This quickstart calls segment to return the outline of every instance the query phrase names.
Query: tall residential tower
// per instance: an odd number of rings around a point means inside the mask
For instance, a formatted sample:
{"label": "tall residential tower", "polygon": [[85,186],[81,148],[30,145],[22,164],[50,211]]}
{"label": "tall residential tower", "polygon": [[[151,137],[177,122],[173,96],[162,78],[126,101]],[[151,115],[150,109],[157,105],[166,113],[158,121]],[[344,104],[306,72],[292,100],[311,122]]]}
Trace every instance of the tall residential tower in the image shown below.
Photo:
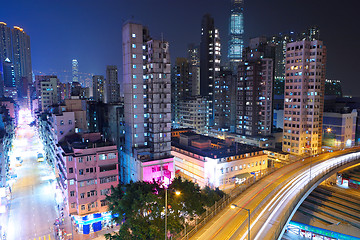
{"label": "tall residential tower", "polygon": [[106,102],[109,103],[116,103],[120,102],[120,86],[118,82],[118,71],[117,67],[113,65],[109,65],[106,69],[106,78],[105,82],[106,90],[105,89],[106,95]]}
{"label": "tall residential tower", "polygon": [[173,165],[173,159],[170,154],[171,148],[171,85],[170,74],[171,70],[169,48],[168,42],[151,38],[147,28],[140,24],[129,22],[123,26],[122,34],[123,44],[123,74],[124,102],[125,134],[125,148],[122,154],[120,165],[124,170],[126,176],[122,176],[122,182],[137,181],[158,181],[168,184],[174,176]]}
{"label": "tall residential tower", "polygon": [[265,37],[251,38],[249,45],[244,52],[243,61],[239,64],[238,73],[237,104],[237,117],[236,132],[241,135],[256,136],[258,135],[265,136],[271,135],[272,125],[272,112],[273,90],[274,68],[274,55],[275,50],[273,46],[268,44]]}
{"label": "tall residential tower", "polygon": [[217,77],[220,70],[221,50],[221,45],[220,40],[219,31],[214,24],[214,20],[208,13],[202,17],[201,32],[200,55],[200,95],[208,98],[209,102],[209,122],[210,126],[214,125],[214,85],[215,77]]}
{"label": "tall residential tower", "polygon": [[13,57],[12,61],[14,65],[16,84],[19,97],[25,97],[21,95],[21,91],[23,83],[22,78],[25,77],[27,78],[28,82],[32,82],[32,71],[31,56],[30,41],[30,37],[25,32],[22,28],[15,26],[11,29],[12,37]]}
{"label": "tall residential tower", "polygon": [[307,154],[318,154],[321,147],[322,137],[322,128],[325,80],[326,56],[326,49],[322,41],[318,40],[311,41],[306,40],[287,43],[286,53],[285,78],[284,124],[283,143],[283,151],[298,155]]}
{"label": "tall residential tower", "polygon": [[11,31],[7,24],[3,22],[0,22],[0,61],[1,65],[7,58],[11,61],[12,57],[11,38]]}

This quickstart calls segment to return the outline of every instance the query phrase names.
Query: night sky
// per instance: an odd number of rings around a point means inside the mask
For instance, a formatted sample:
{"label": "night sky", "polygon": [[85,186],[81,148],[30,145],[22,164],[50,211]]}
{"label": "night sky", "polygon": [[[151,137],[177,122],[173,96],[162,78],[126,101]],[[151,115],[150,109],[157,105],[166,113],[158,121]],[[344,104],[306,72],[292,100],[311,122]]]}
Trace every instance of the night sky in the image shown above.
{"label": "night sky", "polygon": [[[201,20],[203,14],[209,13],[215,18],[215,24],[220,30],[224,56],[226,55],[228,35],[228,20],[230,9],[230,0],[121,0],[8,0],[3,0],[0,5],[0,21],[6,22],[10,27],[16,25],[21,27],[31,36],[32,58],[33,70],[44,72],[70,70],[72,58],[78,59],[80,71],[95,74],[104,74],[106,65],[117,65],[121,68],[122,60],[122,49],[121,31],[123,22],[131,18],[149,27],[151,36],[160,37],[162,32],[166,40],[170,42],[172,59],[186,56],[187,45],[192,42],[198,44],[200,40]],[[327,78],[342,80],[344,93],[359,97],[360,81],[358,72],[360,51],[359,42],[359,23],[357,1],[353,0],[340,1],[327,0],[245,0],[245,39],[262,35],[269,36],[279,32],[294,31],[301,31],[312,25],[320,26],[322,40],[328,49]]]}

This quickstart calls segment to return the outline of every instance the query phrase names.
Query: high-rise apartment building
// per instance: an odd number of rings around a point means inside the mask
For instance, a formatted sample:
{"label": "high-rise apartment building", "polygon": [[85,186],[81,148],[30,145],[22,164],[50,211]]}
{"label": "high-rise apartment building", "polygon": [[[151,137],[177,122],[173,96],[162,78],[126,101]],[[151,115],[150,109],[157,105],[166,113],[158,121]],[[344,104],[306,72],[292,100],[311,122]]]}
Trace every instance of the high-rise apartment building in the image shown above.
{"label": "high-rise apartment building", "polygon": [[8,59],[12,59],[11,34],[10,26],[9,28],[6,23],[2,22],[0,22],[0,63],[2,64],[3,61],[8,58]]}
{"label": "high-rise apartment building", "polygon": [[229,24],[229,28],[230,32],[229,31],[230,38],[228,48],[229,46],[228,53],[228,58],[230,62],[231,65],[236,69],[237,64],[241,61],[244,45],[243,37],[244,31],[244,0],[231,0],[231,12]]}
{"label": "high-rise apartment building", "polygon": [[78,61],[75,59],[73,59],[72,62],[72,82],[79,82],[79,68]]}
{"label": "high-rise apartment building", "polygon": [[215,27],[214,23],[214,19],[208,14],[203,16],[201,26],[201,32],[200,55],[200,95],[203,96],[208,97],[209,103],[209,122],[210,126],[214,125],[214,84],[215,78],[220,70],[221,50],[221,45],[220,41],[219,30]]}
{"label": "high-rise apartment building", "polygon": [[286,56],[285,98],[284,109],[284,123],[283,150],[292,154],[299,155],[306,154],[317,154],[321,148],[322,136],[322,128],[324,96],[326,57],[326,48],[320,40],[310,41],[306,40],[287,43]]}
{"label": "high-rise apartment building", "polygon": [[176,58],[173,75],[174,79],[173,80],[172,99],[173,97],[172,108],[173,108],[172,112],[175,126],[179,124],[180,118],[180,112],[179,110],[181,101],[191,96],[192,96],[192,79],[190,73],[190,65],[187,59],[185,58]]}
{"label": "high-rise apartment building", "polygon": [[21,79],[22,77],[26,77],[30,83],[32,80],[32,71],[31,56],[30,41],[30,37],[26,34],[22,28],[15,26],[11,29],[12,37],[13,57],[12,61],[14,65],[16,82],[19,97],[25,97],[21,95],[22,82]]}
{"label": "high-rise apartment building", "polygon": [[298,41],[305,40],[312,41],[316,40],[320,40],[320,31],[319,27],[315,26],[312,26],[307,29],[299,34],[298,35],[297,39]]}
{"label": "high-rise apartment building", "polygon": [[4,93],[4,88],[3,73],[3,67],[1,61],[0,63],[0,97],[2,97]]}
{"label": "high-rise apartment building", "polygon": [[269,43],[275,44],[275,72],[274,91],[274,95],[284,95],[285,71],[286,47],[287,43],[293,42],[297,40],[307,40],[311,41],[316,40],[320,40],[320,32],[319,28],[315,26],[316,27],[311,27],[302,32],[298,34],[292,31],[284,33],[280,33],[277,35],[273,36],[269,39]]}
{"label": "high-rise apartment building", "polygon": [[61,93],[57,91],[61,89],[57,87],[59,82],[57,76],[42,75],[38,75],[36,76],[35,77],[35,82],[36,94],[38,101],[39,110],[42,111],[46,110],[47,108],[48,107],[53,105],[59,103],[61,98]]}
{"label": "high-rise apartment building", "polygon": [[217,130],[225,130],[234,132],[236,123],[236,95],[237,79],[235,75],[233,75],[232,71],[228,69],[221,69],[219,75],[215,78],[214,101],[214,108],[215,112],[214,121],[215,123],[213,127]]}
{"label": "high-rise apartment building", "polygon": [[116,66],[110,65],[112,66],[107,66],[106,71],[106,78],[105,82],[106,88],[106,102],[109,103],[116,103],[120,102],[120,86],[118,82],[118,70]]}
{"label": "high-rise apartment building", "polygon": [[274,66],[274,46],[267,44],[266,37],[260,37],[251,39],[249,45],[244,52],[243,61],[239,64],[238,73],[237,102],[237,127],[236,132],[241,135],[254,136],[262,135],[263,136],[271,135],[272,123],[272,110],[273,88]]}
{"label": "high-rise apartment building", "polygon": [[190,69],[189,72],[192,84],[192,95],[195,96],[200,95],[200,57],[199,46],[194,46],[194,44],[190,44],[188,47],[188,60],[190,65]]}
{"label": "high-rise apartment building", "polygon": [[15,72],[14,66],[10,60],[11,59],[7,58],[3,61],[2,66],[3,64],[3,75],[4,87],[16,87]]}
{"label": "high-rise apartment building", "polygon": [[209,116],[209,110],[208,101],[206,97],[197,96],[193,96],[186,99],[179,101],[179,124],[181,128],[190,128],[194,129],[197,133],[204,134],[208,134]]}
{"label": "high-rise apartment building", "polygon": [[104,76],[100,75],[94,75],[93,78],[93,97],[95,101],[101,102],[105,102],[105,85]]}
{"label": "high-rise apartment building", "polygon": [[[275,45],[275,62],[274,68],[275,66],[274,79],[274,95],[284,95],[285,70],[286,48],[287,43],[292,42],[296,40],[296,37],[294,32],[290,32],[288,33],[281,33],[277,35],[270,38],[268,42]],[[282,104],[283,106],[283,101]]]}
{"label": "high-rise apartment building", "polygon": [[[7,75],[7,79],[4,78],[4,87],[4,93],[5,95],[16,99],[21,98],[27,98],[27,93],[24,93],[23,89],[27,88],[27,86],[23,86],[23,83],[32,82],[32,70],[31,59],[30,38],[25,32],[22,28],[16,26],[12,29],[9,28],[6,23],[0,21],[0,64],[2,64],[4,69],[8,68],[10,63],[12,63],[13,73]],[[12,77],[14,75],[15,85],[12,78]],[[25,80],[22,78],[28,78]]]}
{"label": "high-rise apartment building", "polygon": [[332,80],[326,79],[325,84],[325,95],[330,96],[342,97],[342,90],[341,81],[339,80]]}
{"label": "high-rise apartment building", "polygon": [[169,43],[163,40],[156,40],[151,38],[147,29],[140,24],[129,22],[123,26],[122,36],[123,42],[123,74],[124,102],[125,134],[125,147],[121,161],[123,162],[125,174],[123,181],[128,182],[131,180],[136,181],[140,180],[145,181],[161,181],[168,184],[174,176],[173,167],[173,159],[170,154],[171,148],[171,83],[170,76],[171,68],[170,64]]}

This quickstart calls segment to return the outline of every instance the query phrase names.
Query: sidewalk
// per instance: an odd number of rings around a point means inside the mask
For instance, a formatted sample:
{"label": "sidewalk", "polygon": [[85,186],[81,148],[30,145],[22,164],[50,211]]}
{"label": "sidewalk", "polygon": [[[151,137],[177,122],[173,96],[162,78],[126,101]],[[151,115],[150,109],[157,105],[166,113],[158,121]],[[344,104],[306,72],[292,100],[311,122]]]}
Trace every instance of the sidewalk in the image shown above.
{"label": "sidewalk", "polygon": [[67,208],[65,205],[65,203],[61,203],[58,211],[59,217],[61,217],[61,211],[63,211],[64,219],[64,223],[60,225],[60,229],[62,229],[66,232],[66,236],[62,239],[59,237],[56,239],[61,240],[85,240],[92,239],[101,240],[105,240],[104,234],[111,233],[119,230],[119,226],[113,227],[115,228],[105,229],[94,233],[86,234],[78,234],[76,230],[74,225],[72,229],[72,226],[71,219],[67,210]]}

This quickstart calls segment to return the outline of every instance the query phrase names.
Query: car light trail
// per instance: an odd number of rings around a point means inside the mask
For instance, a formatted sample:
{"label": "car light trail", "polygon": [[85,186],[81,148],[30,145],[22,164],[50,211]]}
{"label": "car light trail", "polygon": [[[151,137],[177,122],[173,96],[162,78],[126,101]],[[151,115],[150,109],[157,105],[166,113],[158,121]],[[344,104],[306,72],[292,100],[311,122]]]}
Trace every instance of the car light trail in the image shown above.
{"label": "car light trail", "polygon": [[[351,153],[343,156],[335,157],[324,161],[319,163],[315,163],[311,168],[311,177],[309,168],[307,168],[300,174],[288,182],[271,200],[262,210],[255,220],[254,219],[251,225],[251,229],[258,224],[259,220],[264,216],[265,212],[271,211],[270,215],[262,225],[260,229],[256,234],[255,239],[264,239],[264,235],[263,237],[262,234],[269,226],[270,221],[274,220],[273,218],[280,214],[279,210],[285,203],[285,206],[297,195],[300,189],[306,186],[309,182],[327,169],[332,167],[342,162],[342,161],[349,162],[354,159],[359,157],[360,153]],[[242,235],[241,240],[245,239],[247,236],[247,232]]]}

